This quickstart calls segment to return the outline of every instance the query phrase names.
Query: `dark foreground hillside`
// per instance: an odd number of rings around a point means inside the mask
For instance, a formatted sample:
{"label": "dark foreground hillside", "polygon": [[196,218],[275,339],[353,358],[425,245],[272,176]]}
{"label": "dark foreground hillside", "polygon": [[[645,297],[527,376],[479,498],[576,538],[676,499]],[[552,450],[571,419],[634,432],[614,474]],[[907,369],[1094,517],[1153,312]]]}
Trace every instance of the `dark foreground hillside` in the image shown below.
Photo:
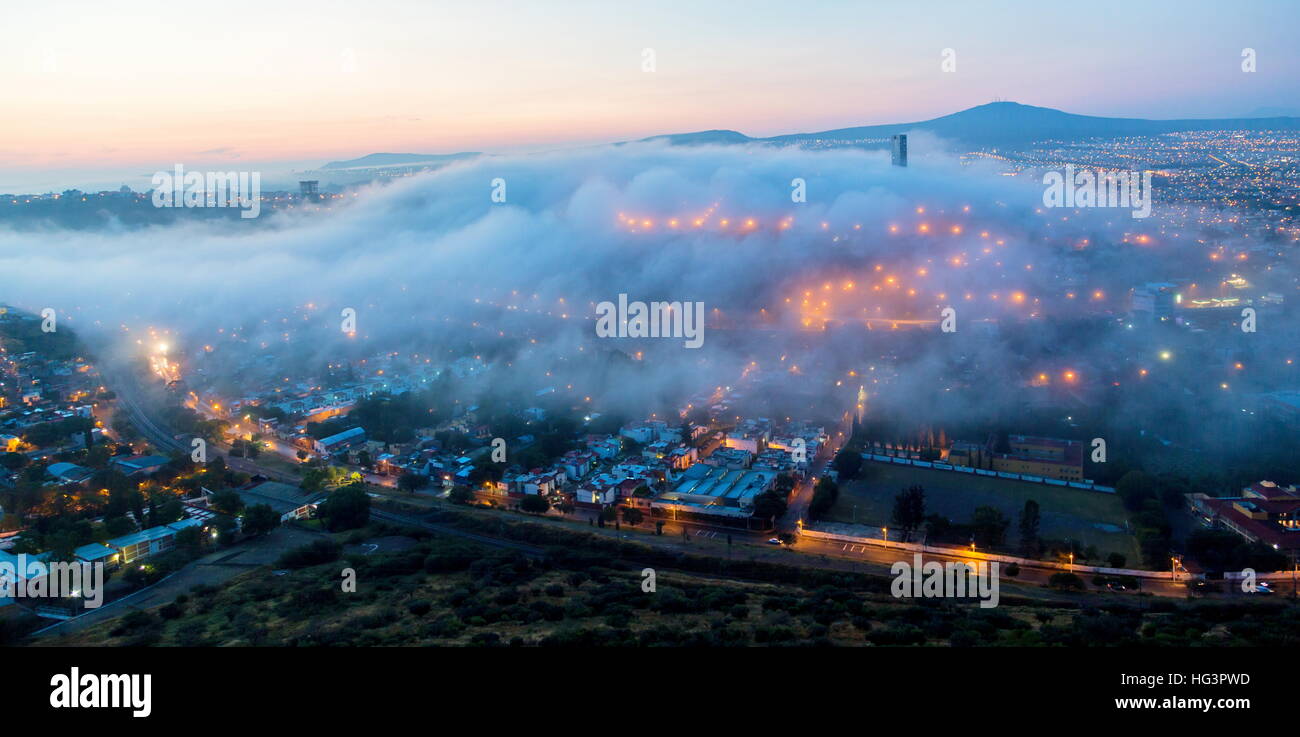
{"label": "dark foreground hillside", "polygon": [[[507,645],[511,646],[1028,645],[1291,645],[1300,643],[1300,609],[1280,597],[1273,602],[1183,602],[1145,597],[1061,597],[1038,599],[1004,591],[1000,607],[982,610],[973,602],[894,599],[888,592],[888,578],[749,563],[726,571],[727,562],[680,555],[677,568],[656,560],[655,592],[643,591],[642,546],[566,532],[567,545],[546,547],[544,555],[506,552],[457,538],[372,524],[368,529],[321,540],[284,557],[277,568],[257,568],[219,588],[199,587],[169,605],[126,615],[74,635],[39,640],[39,644],[131,646],[288,646]],[[498,528],[515,539],[558,534],[524,522]],[[342,570],[355,570],[356,592],[342,591]],[[372,541],[379,541],[380,551],[366,554]]]}

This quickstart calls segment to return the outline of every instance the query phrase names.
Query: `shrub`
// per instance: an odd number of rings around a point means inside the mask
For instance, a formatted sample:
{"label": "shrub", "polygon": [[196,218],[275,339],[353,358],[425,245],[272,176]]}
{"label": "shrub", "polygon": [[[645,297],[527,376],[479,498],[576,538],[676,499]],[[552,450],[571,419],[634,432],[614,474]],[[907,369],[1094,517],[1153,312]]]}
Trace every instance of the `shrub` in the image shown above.
{"label": "shrub", "polygon": [[330,538],[324,538],[282,554],[276,563],[277,567],[294,569],[327,563],[338,559],[341,553],[341,546]]}

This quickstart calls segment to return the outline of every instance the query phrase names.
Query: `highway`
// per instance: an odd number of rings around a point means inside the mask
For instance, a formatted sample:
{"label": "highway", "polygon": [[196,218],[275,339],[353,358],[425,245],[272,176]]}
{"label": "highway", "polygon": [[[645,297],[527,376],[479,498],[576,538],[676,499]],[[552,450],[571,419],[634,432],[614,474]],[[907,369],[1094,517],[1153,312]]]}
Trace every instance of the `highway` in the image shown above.
{"label": "highway", "polygon": [[115,366],[103,370],[105,380],[116,394],[118,411],[125,410],[132,425],[153,445],[162,452],[179,451],[187,454],[192,450],[174,439],[174,434],[161,427],[144,411],[141,396],[141,388],[128,367],[124,372],[121,367]]}

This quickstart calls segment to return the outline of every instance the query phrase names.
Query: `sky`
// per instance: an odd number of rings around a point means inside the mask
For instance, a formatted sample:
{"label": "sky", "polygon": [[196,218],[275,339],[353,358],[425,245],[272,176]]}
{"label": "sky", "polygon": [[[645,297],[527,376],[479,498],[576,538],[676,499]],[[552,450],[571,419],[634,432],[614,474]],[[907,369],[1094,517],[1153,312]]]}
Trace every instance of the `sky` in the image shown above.
{"label": "sky", "polygon": [[[169,2],[142,16],[139,2],[53,0],[8,5],[0,32],[0,191],[38,191],[120,178],[134,183],[178,162],[192,169],[210,166],[305,168],[375,152],[532,151],[585,145],[676,132],[726,127],[759,136],[868,124],[923,120],[1000,99],[1094,115],[1159,118],[1230,117],[1300,104],[1300,48],[1294,41],[1300,3],[1262,0],[1236,4],[1182,0],[1155,2],[1031,3],[762,1],[552,2],[433,2],[409,0]],[[1242,73],[1240,55],[1245,47],[1256,50],[1257,72]],[[955,72],[941,71],[945,48],[955,53]]]}

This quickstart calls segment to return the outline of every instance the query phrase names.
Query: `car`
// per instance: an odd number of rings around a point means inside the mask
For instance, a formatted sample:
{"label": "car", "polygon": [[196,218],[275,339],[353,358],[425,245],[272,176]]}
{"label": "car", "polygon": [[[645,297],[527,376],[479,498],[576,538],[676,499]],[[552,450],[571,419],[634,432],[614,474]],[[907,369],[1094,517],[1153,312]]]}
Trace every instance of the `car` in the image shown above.
{"label": "car", "polygon": [[778,545],[782,544],[781,538],[774,537],[767,540],[767,544]]}
{"label": "car", "polygon": [[1254,593],[1263,594],[1273,594],[1274,590],[1268,582],[1259,582],[1256,586]]}
{"label": "car", "polygon": [[1114,591],[1126,591],[1127,589],[1125,585],[1121,583],[1112,581],[1107,583],[1107,589]]}

